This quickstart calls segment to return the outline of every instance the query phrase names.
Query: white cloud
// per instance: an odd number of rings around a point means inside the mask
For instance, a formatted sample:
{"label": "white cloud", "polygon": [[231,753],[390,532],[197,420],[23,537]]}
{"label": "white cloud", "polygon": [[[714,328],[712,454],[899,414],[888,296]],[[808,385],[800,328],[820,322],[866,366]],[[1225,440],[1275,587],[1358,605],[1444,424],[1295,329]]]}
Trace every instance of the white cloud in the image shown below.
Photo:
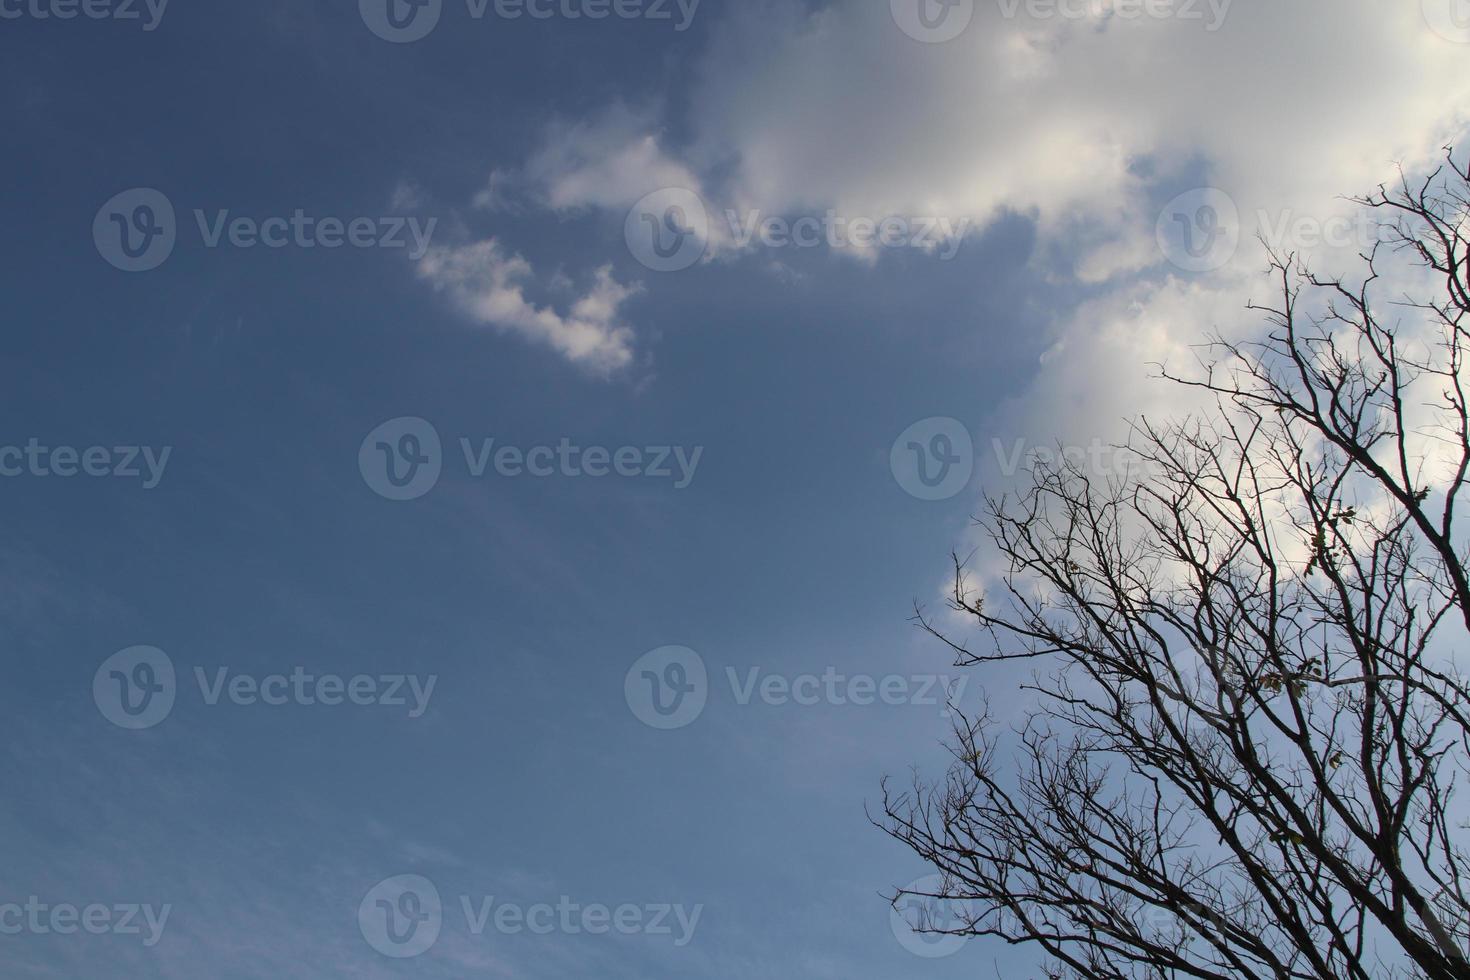
{"label": "white cloud", "polygon": [[[1111,292],[1062,318],[1031,389],[996,412],[994,428],[1080,443],[1117,433],[1124,416],[1182,408],[1177,390],[1143,384],[1148,362],[1179,358],[1210,329],[1244,330],[1260,320],[1243,305],[1268,289],[1257,231],[1306,217],[1319,223],[1354,211],[1341,196],[1364,192],[1393,177],[1396,161],[1414,168],[1439,156],[1441,146],[1465,133],[1470,115],[1470,50],[1431,31],[1417,1],[1318,0],[1232,5],[1218,31],[1183,19],[1084,19],[1004,17],[1001,5],[981,0],[966,34],[946,44],[917,44],[896,31],[886,4],[832,4],[811,14],[794,4],[748,3],[723,26],[700,69],[690,111],[698,135],[686,153],[692,161],[738,161],[724,195],[774,212],[831,207],[855,214],[943,214],[985,222],[1002,210],[1034,214],[1040,235],[1037,261],[1056,277],[1114,284]],[[1210,276],[1158,280],[1164,261],[1154,236],[1161,203],[1200,176],[1232,197],[1241,216],[1241,246],[1230,263]],[[1333,249],[1287,240],[1328,272],[1356,262],[1357,242]]]}
{"label": "white cloud", "polygon": [[624,209],[655,188],[683,187],[701,194],[711,206],[710,254],[735,251],[720,214],[727,209],[773,215],[836,212],[849,217],[936,216],[983,225],[1003,210],[1033,214],[1041,231],[1042,260],[1085,282],[1103,282],[1159,263],[1154,231],[1161,191],[1201,171],[1237,202],[1246,239],[1266,225],[1306,215],[1323,220],[1344,213],[1340,195],[1368,190],[1391,175],[1393,162],[1421,163],[1466,128],[1470,95],[1467,49],[1431,31],[1418,4],[1392,0],[1294,0],[1290,3],[1236,4],[1192,6],[1201,19],[1100,17],[1113,3],[1067,4],[1085,17],[1007,15],[1009,4],[982,1],[963,36],[946,44],[918,44],[897,29],[886,3],[805,5],[757,0],[731,10],[696,63],[688,96],[689,139],[673,146],[663,110],[615,104],[587,121],[554,123],[514,179],[538,204],[555,210]]}
{"label": "white cloud", "polygon": [[576,364],[598,374],[612,375],[633,362],[633,332],[619,320],[622,303],[641,289],[637,284],[624,285],[614,280],[610,267],[596,269],[591,287],[571,304],[565,315],[548,306],[537,306],[526,298],[526,289],[536,283],[532,265],[519,255],[508,255],[494,238],[466,245],[434,248],[416,265],[419,276],[447,294],[462,313],[480,322],[550,346]]}
{"label": "white cloud", "polygon": [[[1197,339],[1216,311],[1239,311],[1264,266],[1251,236],[1305,218],[1320,222],[1351,212],[1342,195],[1365,192],[1393,176],[1395,163],[1422,165],[1470,126],[1470,49],[1432,31],[1417,0],[1318,0],[1224,5],[1224,21],[1211,24],[1219,5],[1196,4],[1202,19],[1107,16],[1114,3],[1065,6],[1096,11],[1081,17],[1027,15],[1028,6],[977,0],[975,17],[961,38],[925,45],[902,34],[884,3],[819,5],[753,0],[732,8],[694,64],[679,110],[688,125],[676,128],[667,108],[614,105],[586,120],[556,123],[510,180],[535,204],[558,211],[624,210],[652,189],[677,186],[696,191],[711,205],[710,255],[732,253],[719,211],[759,209],[765,215],[821,214],[829,209],[850,217],[942,216],[983,226],[1005,210],[1034,216],[1039,232],[1038,263],[1054,278],[1113,285],[1112,308],[1158,306],[1176,318],[1178,334]],[[1161,203],[1201,179],[1225,191],[1237,206],[1244,244],[1228,267],[1184,285],[1156,283],[1158,268],[1168,271],[1154,236]],[[1071,351],[1082,351],[1115,328],[1095,321],[1096,307],[1058,320],[1057,350],[1041,369],[1033,399],[1040,413]],[[1095,371],[1067,396],[1124,411],[1115,374]],[[1139,333],[1092,364],[1161,360],[1161,337]],[[1357,247],[1315,248],[1301,244],[1329,272],[1355,259]]]}
{"label": "white cloud", "polygon": [[652,108],[633,110],[619,103],[591,122],[554,122],[547,128],[541,148],[530,157],[522,172],[522,179],[543,204],[559,211],[585,207],[623,209],[651,191],[669,187],[680,187],[699,192],[702,183],[689,167],[664,153],[657,115]]}
{"label": "white cloud", "polygon": [[895,30],[886,4],[834,5],[808,16],[792,5],[755,4],[731,20],[704,62],[691,113],[700,134],[690,156],[711,161],[727,153],[739,161],[729,195],[772,211],[829,206],[854,214],[942,214],[986,220],[1000,208],[1035,212],[1045,237],[1070,241],[1078,224],[1091,226],[1095,254],[1083,254],[1079,264],[1093,278],[1150,263],[1154,188],[1200,162],[1246,213],[1294,207],[1318,214],[1339,195],[1373,187],[1396,159],[1421,159],[1463,127],[1470,86],[1465,49],[1429,31],[1416,4],[1381,0],[1294,0],[1290,4],[1235,4],[1218,32],[1185,20],[1006,19],[999,5],[982,1],[966,34],[947,45],[914,44]]}

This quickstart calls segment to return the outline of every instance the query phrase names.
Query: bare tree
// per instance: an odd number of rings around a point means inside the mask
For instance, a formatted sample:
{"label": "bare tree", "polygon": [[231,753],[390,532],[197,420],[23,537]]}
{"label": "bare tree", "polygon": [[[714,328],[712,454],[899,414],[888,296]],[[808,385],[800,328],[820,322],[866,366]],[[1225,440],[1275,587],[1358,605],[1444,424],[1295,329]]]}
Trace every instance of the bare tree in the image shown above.
{"label": "bare tree", "polygon": [[[920,610],[919,623],[954,649],[962,666],[1036,660],[1024,722],[1001,727],[988,711],[957,725],[953,765],[941,783],[884,788],[882,827],[936,868],[943,885],[931,894],[899,893],[894,904],[947,903],[961,918],[919,922],[920,931],[995,937],[1042,948],[1052,977],[1470,978],[1470,907],[1465,818],[1453,792],[1470,767],[1470,699],[1460,670],[1470,629],[1470,581],[1458,511],[1470,468],[1470,403],[1463,370],[1470,324],[1470,172],[1449,153],[1443,169],[1359,200],[1384,226],[1383,242],[1364,256],[1360,281],[1317,277],[1290,256],[1272,255],[1279,302],[1263,307],[1264,340],[1210,343],[1194,376],[1162,375],[1205,395],[1214,410],[1179,422],[1136,422],[1127,449],[1138,464],[1130,478],[1101,480],[1074,463],[1039,468],[1019,498],[990,498],[982,524],[1009,570],[989,596],[971,591],[964,561],[956,559],[953,609],[973,619],[980,639],[966,644]],[[1388,269],[1423,284],[1419,300],[1388,286]]]}

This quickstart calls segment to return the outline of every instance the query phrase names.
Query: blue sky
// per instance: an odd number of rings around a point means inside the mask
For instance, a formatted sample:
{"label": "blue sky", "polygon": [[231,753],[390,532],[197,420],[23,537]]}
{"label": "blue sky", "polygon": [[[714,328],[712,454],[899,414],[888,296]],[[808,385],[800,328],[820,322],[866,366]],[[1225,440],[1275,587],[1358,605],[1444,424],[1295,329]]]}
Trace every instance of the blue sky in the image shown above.
{"label": "blue sky", "polygon": [[[909,621],[915,601],[935,603],[951,549],[972,547],[980,488],[1004,488],[995,446],[1088,445],[1135,412],[1173,407],[1139,379],[1210,326],[1228,325],[1259,271],[1248,241],[1216,264],[1183,261],[1157,233],[1174,200],[1198,221],[1199,188],[1222,190],[1240,232],[1257,215],[1304,217],[1320,224],[1373,183],[1464,133],[1470,30],[1459,36],[1454,7],[1304,1],[1287,11],[1239,0],[1217,22],[979,2],[954,38],[913,37],[910,10],[798,2],[704,0],[683,31],[673,18],[480,18],[449,0],[429,35],[403,44],[376,36],[369,2],[173,3],[139,20],[47,17],[48,0],[0,3],[0,124],[6,132],[0,954],[8,977],[958,977],[1028,975],[1033,958],[976,939],[944,958],[919,957],[893,930],[884,894],[926,872],[866,822],[881,778],[942,773],[949,720],[918,688],[960,673]],[[969,228],[951,259],[909,235],[902,245],[795,247],[733,235],[726,212]],[[404,247],[209,246],[205,229],[231,218],[367,218],[375,241],[400,219],[433,231],[421,256]],[[700,452],[687,483],[560,466],[547,476],[478,474],[459,441],[656,455]],[[702,910],[682,943],[656,929],[474,932],[461,903]],[[359,918],[383,882],[411,874],[432,882],[444,905],[436,943],[413,957],[384,956]],[[676,645],[699,654],[707,705],[691,724],[663,731],[641,721],[629,669],[649,652]],[[625,233],[647,193],[692,192],[709,220],[697,262],[677,271],[655,271]],[[942,500],[920,500],[893,444],[906,429],[931,417],[957,420],[968,479]],[[148,728],[117,725],[108,658],[142,645],[162,651],[175,672],[171,711]],[[41,904],[170,907],[158,942],[116,929],[4,931],[34,895]],[[438,435],[439,480],[415,500],[387,499],[369,435],[398,418],[424,422],[389,430],[391,457],[403,431]],[[173,210],[173,249],[153,269],[119,269],[105,231],[140,217],[135,189],[156,190]],[[782,703],[780,682],[825,675],[906,679],[899,703]],[[373,677],[373,696],[246,703],[271,676]],[[969,677],[961,706],[1018,706],[1009,677]],[[422,711],[382,702],[396,677],[435,684]],[[741,701],[739,686],[775,675],[772,696]],[[223,676],[245,678],[239,695],[208,693]]]}

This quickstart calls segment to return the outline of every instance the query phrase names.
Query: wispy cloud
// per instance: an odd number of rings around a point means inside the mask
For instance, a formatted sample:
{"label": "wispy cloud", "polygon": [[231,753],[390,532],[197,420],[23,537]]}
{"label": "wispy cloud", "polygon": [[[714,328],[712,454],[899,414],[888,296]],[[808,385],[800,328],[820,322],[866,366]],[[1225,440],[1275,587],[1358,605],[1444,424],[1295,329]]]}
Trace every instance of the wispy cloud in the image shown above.
{"label": "wispy cloud", "polygon": [[476,321],[551,347],[575,364],[595,374],[609,376],[626,368],[634,361],[633,332],[621,319],[621,305],[642,288],[637,284],[623,284],[614,279],[610,265],[595,270],[590,287],[570,303],[564,314],[549,305],[539,306],[527,298],[527,291],[538,283],[532,264],[518,254],[508,254],[494,238],[464,245],[435,247],[417,265],[418,275],[448,296],[460,312]]}

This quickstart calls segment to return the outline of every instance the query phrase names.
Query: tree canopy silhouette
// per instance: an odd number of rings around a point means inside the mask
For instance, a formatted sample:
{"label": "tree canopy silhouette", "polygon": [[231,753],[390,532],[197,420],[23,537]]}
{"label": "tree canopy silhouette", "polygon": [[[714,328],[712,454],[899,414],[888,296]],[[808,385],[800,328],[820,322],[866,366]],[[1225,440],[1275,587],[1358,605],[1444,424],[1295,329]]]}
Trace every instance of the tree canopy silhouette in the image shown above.
{"label": "tree canopy silhouette", "polygon": [[1038,467],[1019,497],[989,498],[982,524],[1007,573],[983,594],[972,589],[966,562],[956,558],[952,608],[972,620],[979,637],[960,637],[920,610],[919,621],[970,666],[1034,660],[1025,722],[1003,728],[986,711],[958,722],[949,774],[937,784],[885,785],[880,825],[936,869],[943,884],[931,894],[899,893],[894,903],[943,905],[959,917],[921,916],[920,931],[995,937],[1044,949],[1051,977],[1470,978],[1470,932],[1465,813],[1453,794],[1470,767],[1470,700],[1462,665],[1470,632],[1470,583],[1461,510],[1470,464],[1470,403],[1464,371],[1470,325],[1470,169],[1449,152],[1441,169],[1357,200],[1384,230],[1353,279],[1318,276],[1289,254],[1271,255],[1277,301],[1256,307],[1266,324],[1260,340],[1210,342],[1195,373],[1160,373],[1206,398],[1211,410],[1168,423],[1137,420],[1126,448],[1135,465],[1127,478],[1100,479],[1073,462]]}

